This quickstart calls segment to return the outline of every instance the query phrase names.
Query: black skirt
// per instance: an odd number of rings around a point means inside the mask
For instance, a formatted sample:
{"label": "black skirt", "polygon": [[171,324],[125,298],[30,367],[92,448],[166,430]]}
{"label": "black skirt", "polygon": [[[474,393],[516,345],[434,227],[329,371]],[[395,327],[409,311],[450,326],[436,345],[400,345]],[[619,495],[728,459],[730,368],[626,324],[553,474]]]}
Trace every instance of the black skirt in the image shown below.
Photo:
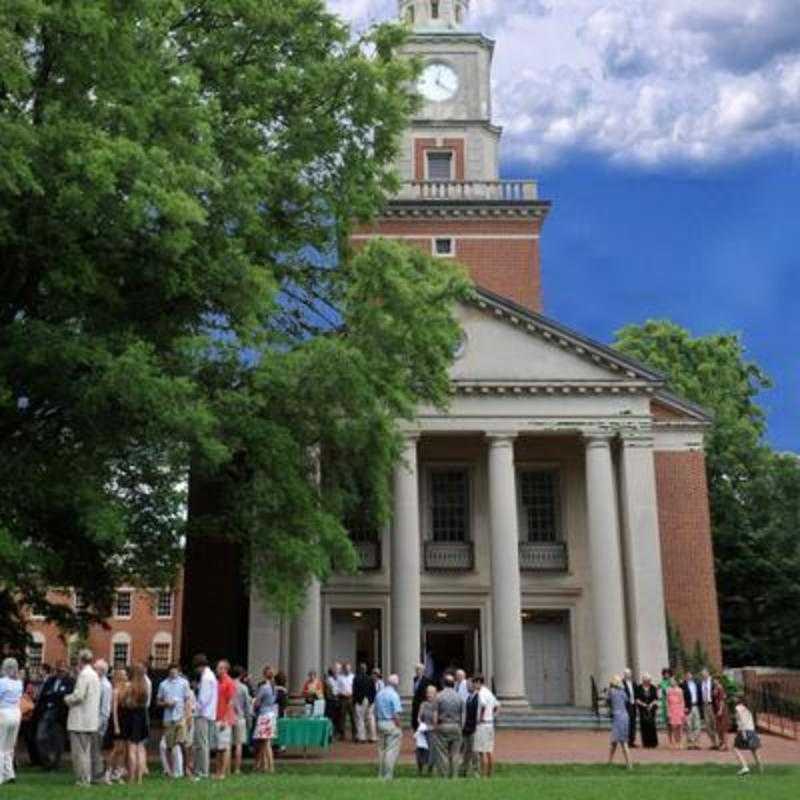
{"label": "black skirt", "polygon": [[140,744],[146,742],[149,738],[149,722],[146,708],[142,707],[126,709],[120,721],[121,738],[133,744]]}

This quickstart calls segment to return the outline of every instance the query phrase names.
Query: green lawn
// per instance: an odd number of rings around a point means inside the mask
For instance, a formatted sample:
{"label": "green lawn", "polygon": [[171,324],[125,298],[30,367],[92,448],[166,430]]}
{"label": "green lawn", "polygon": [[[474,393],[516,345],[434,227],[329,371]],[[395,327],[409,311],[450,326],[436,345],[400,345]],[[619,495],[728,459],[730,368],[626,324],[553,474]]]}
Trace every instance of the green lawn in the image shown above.
{"label": "green lawn", "polygon": [[147,800],[224,798],[228,800],[380,800],[493,800],[635,800],[797,800],[800,796],[800,767],[773,767],[762,776],[754,773],[745,778],[737,778],[735,766],[638,766],[630,775],[619,767],[587,766],[502,766],[493,781],[463,780],[452,782],[415,778],[408,767],[401,768],[395,781],[387,785],[373,779],[373,770],[365,765],[326,764],[281,764],[278,776],[270,777],[248,775],[221,783],[169,782],[159,777],[152,777],[140,788],[121,786],[80,789],[73,786],[68,772],[50,775],[23,770],[17,784],[0,788],[1,800],[63,800],[81,797],[141,798]]}

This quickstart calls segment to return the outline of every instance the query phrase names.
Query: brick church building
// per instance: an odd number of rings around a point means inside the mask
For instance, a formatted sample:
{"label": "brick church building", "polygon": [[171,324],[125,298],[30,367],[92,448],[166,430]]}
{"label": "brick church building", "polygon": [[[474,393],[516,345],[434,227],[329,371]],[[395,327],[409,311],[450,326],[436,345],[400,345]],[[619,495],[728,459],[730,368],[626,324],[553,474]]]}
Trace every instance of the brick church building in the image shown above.
{"label": "brick church building", "polygon": [[193,541],[187,549],[185,647],[243,658],[255,672],[266,662],[288,670],[292,690],[298,690],[306,672],[338,659],[363,660],[401,674],[403,694],[410,693],[413,666],[422,659],[433,672],[455,665],[488,675],[506,706],[589,706],[592,677],[601,685],[626,666],[655,673],[668,664],[667,617],[691,647],[698,640],[716,665],[722,660],[704,458],[707,412],[665,390],[663,376],[544,315],[539,249],[551,203],[539,197],[535,181],[502,181],[499,174],[502,131],[492,119],[491,69],[495,42],[464,28],[469,0],[399,0],[399,12],[412,30],[405,51],[424,62],[418,86],[423,103],[404,138],[397,168],[404,184],[374,225],[354,232],[356,248],[376,235],[396,239],[468,266],[477,288],[473,301],[458,309],[464,337],[451,371],[454,393],[449,410],[421,407],[413,424],[405,426],[405,463],[394,472],[394,518],[383,536],[355,542],[362,570],[309,586],[306,609],[296,620],[279,617],[243,588],[237,554],[224,542]]}

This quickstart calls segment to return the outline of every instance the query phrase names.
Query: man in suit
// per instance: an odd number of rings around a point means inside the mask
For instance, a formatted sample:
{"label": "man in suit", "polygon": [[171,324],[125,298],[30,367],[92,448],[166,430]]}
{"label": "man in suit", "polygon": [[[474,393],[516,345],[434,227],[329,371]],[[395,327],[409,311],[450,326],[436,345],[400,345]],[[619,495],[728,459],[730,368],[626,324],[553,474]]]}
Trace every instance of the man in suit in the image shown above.
{"label": "man in suit", "polygon": [[85,649],[80,651],[78,658],[79,673],[73,692],[65,696],[64,700],[69,708],[67,726],[70,736],[70,744],[73,764],[77,785],[87,786],[92,783],[92,773],[93,749],[97,741],[97,732],[100,725],[101,687],[99,676],[92,666],[93,656],[91,650]]}
{"label": "man in suit", "polygon": [[474,750],[474,741],[478,723],[479,705],[479,699],[478,688],[472,680],[466,680],[467,686],[467,696],[465,702],[465,713],[462,734],[462,750],[461,777],[479,777],[478,757]]}
{"label": "man in suit", "polygon": [[367,665],[362,662],[353,682],[353,702],[356,716],[357,742],[362,743],[366,742],[368,737],[370,742],[377,742],[377,734],[373,706],[377,692],[375,682],[368,673]]}
{"label": "man in suit", "polygon": [[623,682],[623,686],[626,696],[626,707],[629,717],[629,747],[636,748],[636,726],[637,712],[636,699],[638,687],[634,681],[632,671],[629,667],[624,670]]}
{"label": "man in suit", "polygon": [[703,723],[702,689],[691,672],[687,670],[682,686],[686,716],[686,732],[688,749],[699,750],[699,738]]}
{"label": "man in suit", "polygon": [[65,748],[66,736],[67,707],[63,698],[73,691],[74,682],[68,673],[67,666],[63,660],[56,663],[54,673],[47,678],[41,688],[34,711],[35,748],[40,765],[47,770],[58,769]]}
{"label": "man in suit", "polygon": [[411,718],[412,730],[417,731],[419,711],[421,704],[425,701],[427,689],[429,685],[433,685],[433,683],[425,674],[425,668],[423,664],[418,663],[415,668],[415,676],[413,682],[413,689]]}
{"label": "man in suit", "polygon": [[702,712],[704,727],[711,744],[711,749],[718,749],[719,745],[719,739],[717,730],[716,709],[714,703],[714,684],[709,670],[705,668],[702,672],[699,684],[701,694]]}

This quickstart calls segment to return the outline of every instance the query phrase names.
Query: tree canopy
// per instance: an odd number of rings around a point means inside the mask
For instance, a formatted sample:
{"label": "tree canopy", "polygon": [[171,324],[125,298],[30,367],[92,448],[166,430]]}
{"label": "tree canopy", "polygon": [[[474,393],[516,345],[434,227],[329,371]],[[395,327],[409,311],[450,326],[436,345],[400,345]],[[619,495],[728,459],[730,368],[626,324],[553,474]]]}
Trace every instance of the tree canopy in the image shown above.
{"label": "tree canopy", "polygon": [[[259,588],[286,609],[295,608],[310,573],[325,576],[334,558],[353,563],[343,519],[368,493],[379,516],[385,512],[388,470],[398,456],[395,427],[419,402],[446,403],[448,368],[459,333],[451,306],[469,290],[460,269],[382,241],[355,255],[346,248],[350,225],[373,216],[397,183],[392,167],[399,138],[415,102],[408,90],[415,66],[395,55],[404,34],[397,26],[377,26],[359,39],[318,0],[126,0],[122,2],[20,1],[0,4],[0,605],[0,641],[20,645],[25,631],[19,608],[32,605],[67,628],[107,616],[115,586],[128,579],[154,587],[170,581],[180,560],[188,467],[226,483],[225,533],[270,556],[250,559]],[[88,603],[83,616],[47,602],[46,589],[75,586]],[[315,480],[313,453],[323,451],[333,462],[321,484]]]}
{"label": "tree canopy", "polygon": [[707,467],[725,662],[730,665],[763,664],[800,667],[800,616],[786,611],[800,607],[800,459],[797,455],[776,453],[765,441],[766,426],[764,413],[758,395],[772,384],[759,365],[748,359],[739,335],[723,334],[695,337],[678,325],[665,321],[650,321],[640,326],[630,325],[617,332],[615,347],[663,372],[675,392],[709,409],[715,415],[707,440]]}

